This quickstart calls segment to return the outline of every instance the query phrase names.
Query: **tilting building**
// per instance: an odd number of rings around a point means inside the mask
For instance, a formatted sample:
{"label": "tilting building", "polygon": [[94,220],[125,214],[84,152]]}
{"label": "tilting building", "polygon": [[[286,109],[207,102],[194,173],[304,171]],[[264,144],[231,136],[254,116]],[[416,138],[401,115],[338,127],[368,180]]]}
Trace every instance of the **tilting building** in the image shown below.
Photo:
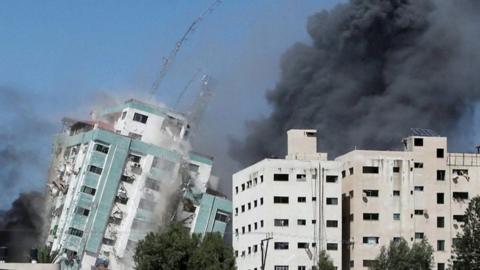
{"label": "tilting building", "polygon": [[[89,269],[99,263],[109,262],[111,269],[132,269],[132,255],[137,242],[150,231],[157,229],[159,225],[189,214],[183,205],[188,204],[190,213],[189,222],[185,222],[186,226],[191,227],[193,232],[208,232],[217,231],[223,234],[231,212],[231,206],[224,198],[213,196],[214,200],[222,201],[221,206],[206,203],[213,197],[206,193],[213,163],[212,159],[192,152],[188,143],[189,131],[189,123],[186,117],[166,107],[149,104],[136,100],[129,100],[124,103],[97,113],[88,122],[65,118],[63,132],[56,137],[54,147],[54,159],[50,170],[51,210],[50,233],[47,240],[52,249],[77,258],[81,263],[81,269]],[[190,200],[190,190],[196,190],[196,200]],[[209,211],[203,211],[206,206],[210,206]],[[182,211],[177,211],[179,204]]]}
{"label": "tilting building", "polygon": [[265,159],[234,174],[232,188],[234,213],[232,226],[233,232],[233,247],[235,251],[237,265],[240,270],[258,270],[262,269],[283,270],[293,269],[304,270],[310,269],[318,263],[318,257],[320,250],[326,250],[336,266],[340,267],[342,259],[341,246],[341,184],[340,179],[341,163],[334,161],[328,161],[326,153],[317,153],[317,139],[315,130],[289,130],[288,135],[288,154],[285,159]]}

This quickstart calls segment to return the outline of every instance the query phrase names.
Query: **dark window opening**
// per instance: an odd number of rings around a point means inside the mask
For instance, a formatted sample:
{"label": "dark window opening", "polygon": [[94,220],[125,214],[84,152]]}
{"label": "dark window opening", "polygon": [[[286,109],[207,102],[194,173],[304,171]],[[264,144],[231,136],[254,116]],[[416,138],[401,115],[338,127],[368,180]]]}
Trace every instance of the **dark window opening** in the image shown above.
{"label": "dark window opening", "polygon": [[274,219],[274,226],[279,227],[288,227],[289,223],[288,219]]}
{"label": "dark window opening", "polygon": [[109,147],[104,145],[99,144],[95,144],[95,151],[100,152],[106,154],[108,153],[109,149]]}
{"label": "dark window opening", "polygon": [[81,192],[92,195],[95,195],[96,190],[93,188],[86,186],[82,186],[81,191]]}
{"label": "dark window opening", "polygon": [[338,198],[326,198],[326,204],[329,205],[338,205]]}
{"label": "dark window opening", "polygon": [[306,197],[298,197],[297,200],[297,202],[301,203],[305,203],[306,201]]}
{"label": "dark window opening", "polygon": [[275,242],[274,245],[274,249],[277,250],[285,250],[289,249],[289,243],[287,242]]}
{"label": "dark window opening", "polygon": [[288,204],[289,202],[289,198],[286,196],[274,196],[274,203],[277,204]]}
{"label": "dark window opening", "polygon": [[288,181],[289,179],[289,175],[287,174],[274,174],[273,180],[276,181]]}
{"label": "dark window opening", "polygon": [[100,175],[102,172],[102,168],[91,165],[89,166],[88,167],[88,171],[93,173],[96,174]]}
{"label": "dark window opening", "polygon": [[338,250],[338,244],[336,243],[327,243],[326,248],[328,250]]}
{"label": "dark window opening", "polygon": [[327,175],[326,178],[326,182],[329,183],[336,183],[338,180],[338,176]]}
{"label": "dark window opening", "polygon": [[444,193],[437,193],[437,204],[444,204]]}
{"label": "dark window opening", "polygon": [[349,169],[349,174],[352,175],[354,174],[354,168],[352,167],[350,168]]}
{"label": "dark window opening", "polygon": [[445,172],[446,174],[445,170],[437,170],[437,180],[440,181],[444,181],[445,179]]}
{"label": "dark window opening", "polygon": [[338,221],[336,220],[327,220],[326,223],[326,227],[330,227],[334,228],[338,227]]}
{"label": "dark window opening", "polygon": [[377,190],[363,190],[363,194],[364,192],[365,196],[370,197],[378,197],[379,195],[379,191]]}
{"label": "dark window opening", "polygon": [[436,154],[437,158],[444,158],[444,149],[440,148],[438,149],[436,149]]}
{"label": "dark window opening", "polygon": [[379,220],[379,214],[377,213],[363,213],[363,220]]}
{"label": "dark window opening", "polygon": [[414,138],[414,146],[423,146],[424,144],[423,138]]}
{"label": "dark window opening", "polygon": [[298,219],[297,221],[297,225],[303,226],[306,225],[306,220],[304,219]]}
{"label": "dark window opening", "polygon": [[423,163],[419,162],[415,162],[414,164],[414,168],[423,168],[423,166],[424,168]]}
{"label": "dark window opening", "polygon": [[299,249],[304,249],[308,248],[308,243],[304,242],[299,242],[298,241],[297,246]]}
{"label": "dark window opening", "polygon": [[138,113],[134,113],[133,121],[140,122],[145,124],[147,122],[148,116]]}
{"label": "dark window opening", "polygon": [[445,226],[445,218],[443,217],[437,217],[437,228],[444,228]]}
{"label": "dark window opening", "polygon": [[[306,174],[297,174],[296,177],[297,181],[306,181]],[[287,182],[288,180],[288,174],[287,176]]]}
{"label": "dark window opening", "polygon": [[458,200],[467,200],[469,198],[468,193],[469,192],[453,192],[453,199]]}
{"label": "dark window opening", "polygon": [[393,167],[393,172],[395,173],[399,173],[400,171],[400,167]]}
{"label": "dark window opening", "polygon": [[72,227],[70,227],[68,231],[68,234],[80,237],[84,236],[83,235],[83,231]]}
{"label": "dark window opening", "polygon": [[365,174],[378,174],[379,172],[379,167],[373,166],[363,166],[362,171]]}
{"label": "dark window opening", "polygon": [[453,215],[453,219],[458,222],[465,222],[466,218],[466,216],[464,215]]}

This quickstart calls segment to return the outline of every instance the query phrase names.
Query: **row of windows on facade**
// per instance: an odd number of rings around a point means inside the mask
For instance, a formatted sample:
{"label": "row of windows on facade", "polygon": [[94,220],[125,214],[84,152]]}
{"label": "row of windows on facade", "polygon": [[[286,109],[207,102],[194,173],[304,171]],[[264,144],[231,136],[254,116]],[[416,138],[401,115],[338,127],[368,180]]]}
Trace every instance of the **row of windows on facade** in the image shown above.
{"label": "row of windows on facade", "polygon": [[[274,270],[289,270],[289,266],[287,265],[275,265],[274,268]],[[297,270],[307,270],[307,266],[297,266]],[[315,267],[317,266],[312,266],[311,270],[312,269],[316,269]],[[257,270],[257,268],[254,268],[254,270]],[[336,266],[335,269],[337,269]]]}
{"label": "row of windows on facade", "polygon": [[[69,227],[68,231],[66,232],[70,235],[76,236],[82,238],[84,233],[82,230],[77,229],[73,227]],[[102,243],[108,245],[113,245],[115,244],[115,240],[104,237],[102,240]]]}
{"label": "row of windows on facade", "polygon": [[[362,169],[362,173],[365,174],[378,174],[379,172],[379,167],[377,166],[363,166]],[[468,175],[468,169],[452,169],[452,175],[457,176]],[[437,170],[436,173],[437,175],[436,180],[440,181],[444,181],[446,176],[446,171],[444,170]],[[423,163],[417,162],[414,163],[414,168],[423,168]],[[400,171],[400,167],[393,167],[392,169],[394,173],[399,173]],[[354,174],[354,169],[353,167],[349,169],[349,174],[352,175]],[[342,172],[342,177],[345,178],[346,176],[346,172],[344,169]]]}
{"label": "row of windows on facade", "polygon": [[[274,204],[289,204],[289,197],[287,196],[274,196],[273,201]],[[327,197],[326,200],[326,204],[329,205],[338,205],[338,198],[334,197]],[[247,210],[251,210],[252,208],[252,203],[248,202],[247,204],[243,205],[240,206],[240,212],[244,212]],[[306,203],[307,199],[308,198],[304,196],[301,196],[297,197],[297,202],[300,203]],[[258,204],[258,200],[254,200],[253,202],[253,208],[256,208]],[[239,207],[235,207],[235,215],[238,215],[239,211]],[[263,205],[263,197],[259,199],[260,203],[260,205]],[[313,202],[317,201],[317,197],[312,197],[312,202]]]}
{"label": "row of windows on facade", "polygon": [[[247,204],[239,206],[242,213],[246,211],[247,210],[251,210],[253,205],[253,208],[255,208],[259,205],[263,205],[264,201],[263,197],[257,200],[254,200],[252,204],[252,202],[248,202]],[[239,211],[239,209],[237,206],[235,209],[235,215],[238,215]]]}
{"label": "row of windows on facade", "polygon": [[[459,192],[452,192],[452,198],[459,201],[468,200],[469,196],[469,192],[461,192],[457,191]],[[379,197],[379,190],[373,189],[364,189],[363,192],[363,196],[368,197]],[[437,205],[438,204],[444,204],[445,200],[445,194],[442,192],[438,192],[436,196]],[[412,196],[413,195],[413,191],[419,192],[423,192],[424,190],[424,186],[416,186],[413,188],[415,189],[410,192]],[[393,196],[400,196],[400,191],[398,190],[393,190]],[[352,199],[354,196],[354,192],[353,190],[349,192],[349,195]]]}
{"label": "row of windows on facade", "polygon": [[[362,262],[362,266],[365,267],[373,267],[375,265],[376,261],[377,260],[363,260]],[[437,270],[443,270],[447,269],[444,267],[446,267],[445,263],[437,263]],[[352,259],[349,263],[350,268],[353,268],[354,266],[354,262]]]}
{"label": "row of windows on facade", "polygon": [[[380,238],[376,236],[364,236],[361,243],[371,245],[375,245],[379,244],[379,242]],[[437,240],[436,250],[439,251],[445,251],[445,240]],[[423,232],[415,232],[415,237],[413,238],[412,236],[411,240],[413,241],[414,239],[419,240],[425,239],[425,236]],[[395,237],[394,236],[393,241],[400,241],[401,237]],[[352,246],[353,250],[354,246]]]}
{"label": "row of windows on facade", "polygon": [[[274,219],[274,226],[277,227],[289,227],[289,219]],[[338,221],[336,220],[327,220],[326,223],[326,227],[331,228],[337,228],[338,226]],[[245,226],[242,226],[241,231],[243,235],[247,232],[251,232],[252,230],[252,226],[250,225]],[[304,219],[297,219],[297,225],[300,226],[306,226],[308,220]],[[255,222],[253,228],[253,230],[257,230],[258,226],[257,227],[257,222]],[[317,220],[312,218],[311,223],[312,224],[316,224]],[[240,235],[239,234],[239,230],[238,227],[235,231],[236,236]],[[260,227],[263,227],[263,219],[260,223]],[[248,231],[245,230],[247,229]]]}
{"label": "row of windows on facade", "polygon": [[[235,257],[241,256],[242,257],[246,257],[244,256],[254,254],[258,252],[259,252],[259,245],[255,244],[255,245],[247,247],[247,250],[242,251],[241,255],[237,250],[234,253]],[[288,250],[289,248],[289,242],[274,242],[274,249],[277,250]],[[338,243],[327,243],[326,245],[326,249],[330,251],[334,251],[338,250]],[[309,243],[305,242],[297,242],[297,248],[300,249],[308,249],[309,247]],[[311,247],[313,248],[317,247],[315,242],[311,243]]]}
{"label": "row of windows on facade", "polygon": [[[380,217],[379,213],[363,213],[363,220],[372,221],[378,221]],[[424,218],[428,218],[428,213],[426,210],[416,209],[418,210],[414,210],[414,214],[410,214],[412,219],[414,215],[420,215],[426,217]],[[444,228],[445,224],[445,217],[441,216],[437,216],[437,227],[440,228]],[[456,221],[460,223],[465,221],[465,215],[453,215],[452,218]],[[393,220],[400,220],[400,213],[393,213]],[[350,222],[353,222],[354,218],[354,214],[350,214]]]}
{"label": "row of windows on facade", "polygon": [[[135,112],[133,117],[133,121],[139,122],[145,124],[146,124],[147,120],[148,120],[148,116],[143,114],[137,113]],[[123,111],[122,114],[121,118],[122,120],[126,118],[127,112],[128,111]]]}

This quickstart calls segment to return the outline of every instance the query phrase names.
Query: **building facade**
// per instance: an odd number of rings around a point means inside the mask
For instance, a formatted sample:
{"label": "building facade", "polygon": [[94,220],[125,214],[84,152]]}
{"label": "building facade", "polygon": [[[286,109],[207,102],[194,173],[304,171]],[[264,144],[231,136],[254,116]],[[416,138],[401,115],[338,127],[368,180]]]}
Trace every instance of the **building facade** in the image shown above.
{"label": "building facade", "polygon": [[265,159],[234,174],[233,178],[232,193],[233,205],[232,242],[236,258],[238,270],[261,270],[264,263],[264,269],[281,270],[303,270],[310,269],[318,263],[318,255],[321,250],[326,250],[336,266],[340,269],[342,258],[341,234],[342,230],[341,213],[341,164],[335,161],[327,161],[326,153],[317,153],[316,134],[315,130],[289,130],[288,135],[288,156],[284,159]]}
{"label": "building facade", "polygon": [[[189,123],[183,115],[175,112],[166,107],[149,104],[136,100],[129,100],[124,103],[94,115],[93,120],[83,121],[64,119],[64,131],[56,137],[54,147],[54,157],[50,171],[50,231],[47,242],[52,248],[70,256],[76,256],[81,263],[81,269],[88,269],[100,263],[107,264],[113,269],[132,269],[132,255],[137,242],[142,239],[148,232],[158,228],[158,224],[178,217],[177,205],[181,205],[185,196],[183,190],[195,188],[200,195],[206,192],[213,162],[210,158],[188,151]],[[201,219],[196,211],[202,203],[192,205],[193,215],[192,220]],[[228,214],[228,201],[223,213]]]}
{"label": "building facade", "polygon": [[380,251],[381,246],[386,245],[392,240],[403,238],[411,244],[422,239],[427,239],[434,249],[435,269],[442,270],[447,268],[452,250],[452,242],[461,230],[465,210],[468,205],[468,200],[480,193],[480,155],[476,153],[447,153],[447,138],[438,136],[431,131],[414,129],[413,135],[404,140],[404,151],[373,151],[355,150],[335,159],[342,163],[344,239],[344,269],[367,269]]}

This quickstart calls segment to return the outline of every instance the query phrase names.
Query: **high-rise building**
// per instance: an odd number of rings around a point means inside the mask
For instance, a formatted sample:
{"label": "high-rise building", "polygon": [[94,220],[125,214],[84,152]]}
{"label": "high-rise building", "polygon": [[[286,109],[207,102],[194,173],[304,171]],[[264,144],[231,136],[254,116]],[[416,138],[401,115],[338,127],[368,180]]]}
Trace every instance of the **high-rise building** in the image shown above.
{"label": "high-rise building", "polygon": [[341,216],[341,163],[334,161],[328,161],[326,153],[317,153],[317,139],[315,130],[289,130],[288,135],[288,154],[285,159],[265,159],[238,172],[233,175],[232,195],[234,212],[232,228],[233,232],[232,241],[238,269],[243,270],[261,270],[264,263],[264,269],[279,270],[304,270],[309,269],[318,264],[318,257],[320,250],[326,250],[336,267],[340,267],[342,259],[341,251],[342,247],[341,240],[342,227]]}
{"label": "high-rise building", "polygon": [[[217,231],[223,234],[231,212],[231,206],[228,201],[221,197],[208,194],[207,189],[213,163],[212,159],[189,151],[189,122],[183,115],[163,106],[158,106],[135,100],[129,100],[124,103],[94,114],[91,120],[85,121],[64,119],[64,131],[56,136],[54,146],[54,158],[51,166],[49,179],[50,195],[50,230],[47,242],[53,249],[78,258],[82,269],[89,269],[97,264],[108,262],[111,269],[132,269],[132,256],[136,243],[150,231],[169,220],[176,219],[184,222],[192,231],[201,233]],[[190,212],[189,222],[180,219],[181,215]],[[191,189],[196,191],[194,199],[190,199]],[[188,202],[188,211],[182,206]],[[210,207],[208,211],[204,211],[204,207]]]}
{"label": "high-rise building", "polygon": [[442,270],[447,268],[452,250],[451,245],[457,235],[461,231],[466,207],[470,198],[480,194],[480,155],[476,153],[448,153],[447,138],[439,136],[430,130],[412,129],[412,135],[403,140],[405,151],[377,151],[355,150],[335,159],[342,163],[344,239],[344,269],[367,269],[380,251],[381,246],[388,245],[391,240],[403,238],[411,244],[422,239],[427,239],[434,249],[434,269]]}

